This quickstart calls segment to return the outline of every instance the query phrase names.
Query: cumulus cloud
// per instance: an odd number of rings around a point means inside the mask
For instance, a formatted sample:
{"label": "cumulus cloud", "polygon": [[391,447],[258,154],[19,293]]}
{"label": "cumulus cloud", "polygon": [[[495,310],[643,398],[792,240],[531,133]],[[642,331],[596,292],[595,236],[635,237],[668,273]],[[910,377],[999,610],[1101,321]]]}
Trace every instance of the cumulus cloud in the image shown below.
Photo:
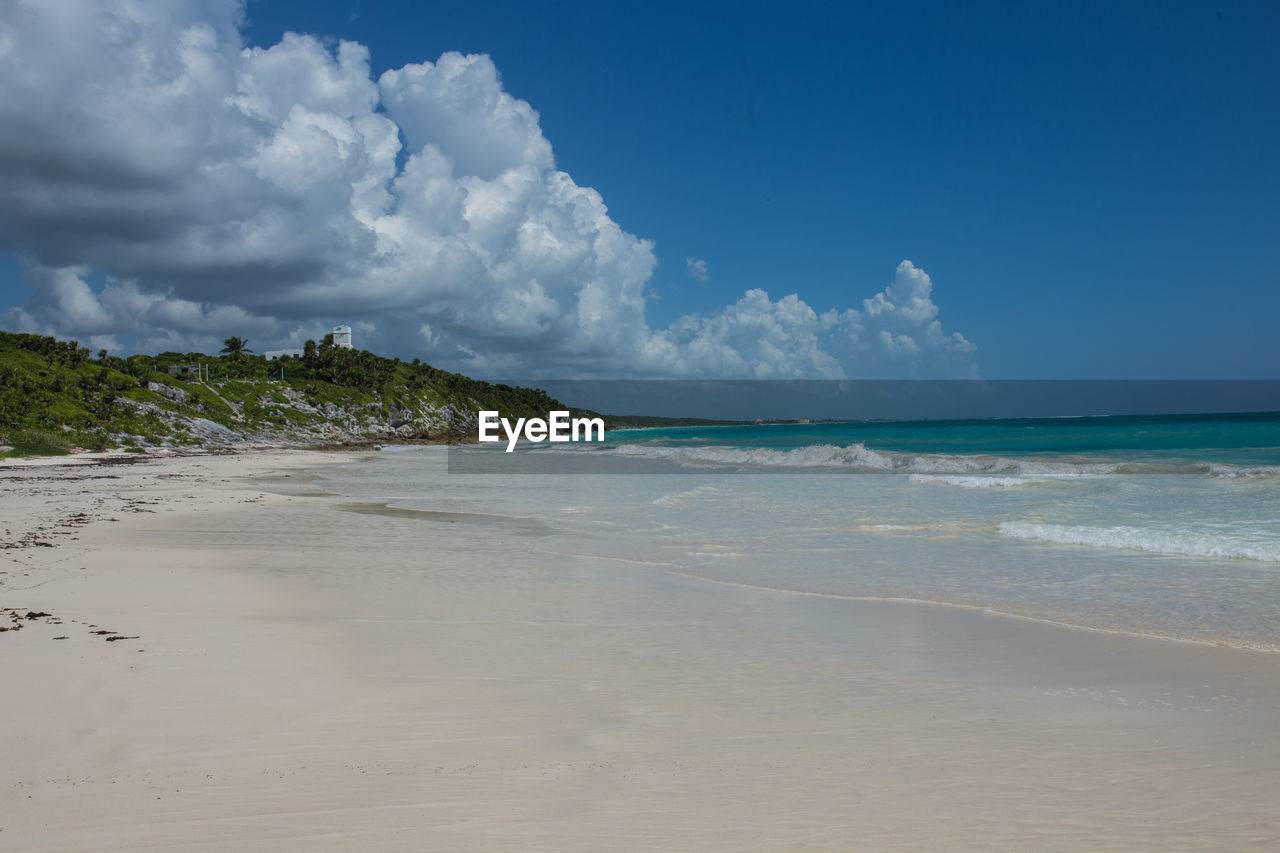
{"label": "cumulus cloud", "polygon": [[[878,371],[962,374],[972,370],[972,344],[940,327],[927,274],[904,261],[892,283],[856,310],[817,312],[794,294],[775,300],[759,289],[708,315],[683,317],[667,329],[652,329],[646,321],[644,291],[657,264],[653,243],[626,232],[610,218],[602,197],[558,168],[534,107],[507,92],[490,57],[453,53],[371,77],[368,48],[346,40],[331,46],[292,32],[271,47],[247,47],[237,27],[243,10],[236,0],[171,0],[147,5],[124,0],[15,0],[0,6],[0,248],[21,256],[34,295],[27,305],[0,313],[3,325],[109,343],[128,335],[142,349],[212,349],[229,333],[249,337],[257,348],[298,345],[336,321],[355,323],[367,346],[479,374],[706,376],[861,376]],[[706,281],[706,262],[689,258],[688,275]]]}
{"label": "cumulus cloud", "polygon": [[690,257],[686,259],[687,273],[689,277],[699,282],[704,282],[708,281],[710,277],[705,260]]}
{"label": "cumulus cloud", "polygon": [[751,289],[737,302],[710,316],[685,316],[667,329],[654,334],[648,345],[646,364],[654,367],[665,366],[670,373],[681,376],[703,375],[778,379],[785,378],[842,378],[845,374],[840,364],[822,345],[836,321],[833,315],[820,316],[794,293],[774,302],[764,290]]}
{"label": "cumulus cloud", "polygon": [[945,334],[938,318],[939,309],[932,299],[932,280],[925,271],[905,259],[898,265],[893,282],[864,302],[862,312],[850,312],[851,331],[840,344],[842,349],[854,348],[852,358],[860,362],[869,373],[884,374],[886,367],[907,365],[911,376],[969,377],[977,375],[972,357],[978,348],[958,332]]}
{"label": "cumulus cloud", "polygon": [[655,375],[695,376],[708,375],[767,379],[900,377],[969,378],[978,374],[971,357],[977,348],[958,333],[944,335],[931,295],[932,283],[928,275],[909,261],[902,261],[891,284],[864,303],[862,310],[833,308],[819,314],[795,294],[773,301],[763,289],[751,289],[737,302],[709,315],[687,315],[666,329],[654,332],[647,343],[642,364]]}

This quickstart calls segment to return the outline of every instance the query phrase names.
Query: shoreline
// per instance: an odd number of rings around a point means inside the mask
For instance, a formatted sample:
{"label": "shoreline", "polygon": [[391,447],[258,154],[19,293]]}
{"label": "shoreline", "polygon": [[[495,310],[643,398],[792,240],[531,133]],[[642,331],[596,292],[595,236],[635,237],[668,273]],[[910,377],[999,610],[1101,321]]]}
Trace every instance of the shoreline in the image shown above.
{"label": "shoreline", "polygon": [[1159,642],[1271,655],[1280,654],[1280,648],[1249,645],[1174,636],[1069,622],[1064,620],[1027,615],[986,605],[899,596],[863,596],[788,589],[700,576],[693,573],[671,570],[670,574],[702,582],[784,595],[869,603],[878,602],[955,609],[985,615],[1054,627],[1068,630],[1103,634]]}
{"label": "shoreline", "polygon": [[[0,675],[15,691],[0,770],[0,842],[14,850],[189,849],[621,849],[1028,849],[1270,848],[1280,836],[1270,794],[1280,782],[1280,660],[1235,649],[1108,635],[944,607],[790,596],[590,558],[535,559],[519,524],[467,524],[447,512],[429,523],[394,512],[346,512],[353,500],[315,487],[315,470],[360,461],[349,453],[294,450],[142,459],[141,465],[0,468],[7,544],[35,533],[52,544],[0,549],[2,604],[52,614],[0,635]],[[89,631],[106,629],[127,640],[106,642]]]}
{"label": "shoreline", "polygon": [[[952,609],[1068,630],[1102,634],[1156,642],[1270,655],[1280,654],[1280,647],[1204,639],[1074,622],[1065,619],[1021,613],[994,605],[895,595],[859,595],[794,589],[715,578],[680,569],[670,568],[669,564],[614,555],[595,555],[595,559],[655,567],[673,577],[679,577],[698,582],[774,594],[853,602],[898,604]],[[393,506],[394,502],[368,500],[339,505],[338,510],[428,521],[445,521],[454,522],[471,520],[496,527],[553,532],[542,520],[533,517],[501,515],[487,513],[442,511]],[[543,550],[546,555],[572,558],[580,555]],[[313,496],[335,496],[331,493],[312,492]]]}

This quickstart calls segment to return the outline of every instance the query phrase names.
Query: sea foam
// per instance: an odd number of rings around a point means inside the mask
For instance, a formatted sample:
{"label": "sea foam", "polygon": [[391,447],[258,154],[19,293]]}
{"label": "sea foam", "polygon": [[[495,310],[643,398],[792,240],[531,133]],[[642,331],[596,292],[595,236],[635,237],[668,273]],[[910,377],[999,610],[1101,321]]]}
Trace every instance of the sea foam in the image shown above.
{"label": "sea foam", "polygon": [[682,446],[631,444],[615,445],[606,451],[623,457],[661,459],[688,468],[716,469],[752,467],[773,468],[827,468],[874,472],[896,472],[947,475],[952,474],[1017,475],[1046,478],[1085,477],[1115,473],[1120,463],[1102,462],[1077,462],[1042,460],[1022,460],[982,455],[915,454],[873,450],[860,442],[842,446],[827,444],[808,446],[786,450],[724,446]]}
{"label": "sea foam", "polygon": [[1210,463],[1208,472],[1210,477],[1233,480],[1238,479],[1271,479],[1280,478],[1280,467],[1272,466],[1256,466],[1234,465],[1219,463]]}
{"label": "sea foam", "polygon": [[1223,557],[1280,563],[1280,539],[1273,533],[1258,529],[1234,531],[1230,536],[1218,532],[1161,529],[1152,527],[1120,526],[1106,527],[1048,524],[1014,521],[1001,523],[998,528],[1000,534],[1008,537],[1054,543],[1133,550],[1172,555],[1199,557]]}
{"label": "sea foam", "polygon": [[988,475],[960,475],[920,474],[909,475],[910,482],[948,485],[971,489],[1016,487],[1051,482],[1058,478],[1041,478],[1018,476]]}

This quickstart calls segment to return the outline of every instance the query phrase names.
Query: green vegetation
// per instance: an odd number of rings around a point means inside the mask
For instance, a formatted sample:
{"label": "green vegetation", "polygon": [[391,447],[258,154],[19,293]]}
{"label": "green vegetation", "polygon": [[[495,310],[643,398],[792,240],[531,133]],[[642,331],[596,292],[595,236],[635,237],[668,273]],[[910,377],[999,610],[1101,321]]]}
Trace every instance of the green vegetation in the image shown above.
{"label": "green vegetation", "polygon": [[121,358],[100,351],[96,359],[77,343],[41,336],[0,332],[0,444],[12,447],[5,455],[64,453],[74,449],[126,448],[136,452],[155,446],[255,443],[328,444],[383,440],[464,440],[474,433],[477,410],[498,410],[504,417],[545,417],[548,410],[569,408],[540,390],[487,383],[420,363],[383,358],[370,352],[333,347],[331,340],[307,343],[304,355],[270,361],[252,354],[245,339],[229,337],[220,356],[170,352]]}
{"label": "green vegetation", "polygon": [[247,355],[252,354],[252,350],[247,347],[247,341],[237,336],[232,336],[225,340],[221,354],[232,357],[234,359]]}

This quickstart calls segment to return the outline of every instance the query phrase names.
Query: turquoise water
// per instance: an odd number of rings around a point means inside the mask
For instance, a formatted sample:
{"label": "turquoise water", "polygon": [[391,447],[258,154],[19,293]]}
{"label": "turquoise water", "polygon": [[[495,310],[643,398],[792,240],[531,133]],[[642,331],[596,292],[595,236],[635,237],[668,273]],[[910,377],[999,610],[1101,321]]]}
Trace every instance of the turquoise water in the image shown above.
{"label": "turquoise water", "polygon": [[448,454],[484,454],[496,475],[451,473],[444,448],[396,448],[346,470],[330,489],[404,508],[538,520],[549,535],[529,538],[527,548],[553,568],[567,556],[596,558],[620,572],[667,572],[713,584],[743,585],[783,595],[916,600],[1100,630],[1274,652],[1280,651],[1280,418],[1274,415],[837,424],[648,430],[613,433],[607,445],[525,445],[508,454],[496,445],[449,449]]}
{"label": "turquoise water", "polygon": [[1087,456],[1103,460],[1145,462],[1168,461],[1280,466],[1280,413],[1257,414],[1125,416],[1076,418],[832,423],[670,428],[616,431],[608,436],[616,442],[669,446],[716,446],[784,451],[816,446],[845,446],[856,443],[875,450],[903,453],[959,455],[964,454],[1043,458]]}

